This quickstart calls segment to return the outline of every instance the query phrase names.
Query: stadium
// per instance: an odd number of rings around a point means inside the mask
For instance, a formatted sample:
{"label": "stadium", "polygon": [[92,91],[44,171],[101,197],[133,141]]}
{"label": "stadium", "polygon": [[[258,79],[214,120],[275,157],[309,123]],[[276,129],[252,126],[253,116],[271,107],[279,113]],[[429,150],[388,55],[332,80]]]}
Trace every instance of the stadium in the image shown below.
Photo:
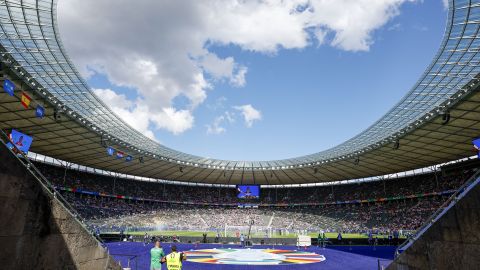
{"label": "stadium", "polygon": [[57,0],[8,0],[0,2],[0,128],[1,243],[0,266],[6,269],[167,269],[168,260],[158,268],[151,268],[151,250],[159,241],[166,255],[176,249],[186,256],[182,267],[169,269],[260,269],[327,269],[478,269],[480,244],[480,1],[448,0],[447,18],[443,37],[434,57],[416,82],[388,112],[357,135],[335,146],[319,152],[313,145],[311,154],[285,159],[258,161],[223,160],[194,155],[167,147],[134,128],[110,108],[92,89],[69,56],[69,52],[63,45],[57,20]]}

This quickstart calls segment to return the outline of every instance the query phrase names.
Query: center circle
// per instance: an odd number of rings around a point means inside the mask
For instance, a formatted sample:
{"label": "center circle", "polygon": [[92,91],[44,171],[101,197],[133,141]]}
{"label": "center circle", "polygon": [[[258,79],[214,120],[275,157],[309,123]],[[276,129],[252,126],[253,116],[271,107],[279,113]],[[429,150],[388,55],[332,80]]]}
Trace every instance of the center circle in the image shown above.
{"label": "center circle", "polygon": [[188,261],[197,263],[220,264],[243,265],[273,265],[296,264],[303,264],[318,263],[326,260],[326,258],[322,255],[312,252],[292,250],[264,249],[233,249],[230,248],[226,249],[209,249],[193,250],[185,252],[187,255]]}

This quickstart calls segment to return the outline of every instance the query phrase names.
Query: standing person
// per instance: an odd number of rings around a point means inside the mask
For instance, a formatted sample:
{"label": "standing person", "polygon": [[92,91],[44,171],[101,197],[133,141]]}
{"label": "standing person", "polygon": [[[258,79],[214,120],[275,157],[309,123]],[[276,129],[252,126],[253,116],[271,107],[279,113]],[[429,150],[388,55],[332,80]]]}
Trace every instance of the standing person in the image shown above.
{"label": "standing person", "polygon": [[120,229],[120,238],[122,242],[124,239],[124,230],[123,229],[124,228]]}
{"label": "standing person", "polygon": [[219,243],[220,235],[217,231],[217,234],[216,234],[214,242],[217,243]]}
{"label": "standing person", "polygon": [[368,233],[368,241],[369,245],[373,245],[373,237],[371,229]]}
{"label": "standing person", "polygon": [[399,234],[398,230],[395,229],[393,233],[394,243],[394,245],[398,245],[399,235]]}
{"label": "standing person", "polygon": [[159,240],[157,240],[155,241],[155,245],[150,251],[151,259],[150,270],[161,270],[161,265],[165,254]]}
{"label": "standing person", "polygon": [[243,247],[245,247],[245,239],[243,233],[240,235],[240,240],[242,248]]}
{"label": "standing person", "polygon": [[144,240],[143,238],[144,242],[144,246],[148,244],[149,238],[149,236],[147,232],[146,232],[144,236]]}
{"label": "standing person", "polygon": [[171,253],[166,256],[162,258],[162,262],[166,262],[167,264],[167,270],[181,270],[182,268],[182,262],[186,260],[187,259],[185,254],[177,252],[177,248],[174,244],[171,248]]}
{"label": "standing person", "polygon": [[320,230],[320,232],[318,236],[317,241],[318,246],[325,247],[324,243],[325,241],[325,234],[324,230]]}

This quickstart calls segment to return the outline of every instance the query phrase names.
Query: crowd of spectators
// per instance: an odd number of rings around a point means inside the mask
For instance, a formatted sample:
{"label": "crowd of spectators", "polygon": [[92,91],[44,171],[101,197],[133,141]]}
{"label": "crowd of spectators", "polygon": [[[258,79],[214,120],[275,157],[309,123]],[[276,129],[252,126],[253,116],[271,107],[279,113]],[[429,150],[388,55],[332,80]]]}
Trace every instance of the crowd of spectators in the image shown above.
{"label": "crowd of spectators", "polygon": [[[261,198],[256,202],[263,203],[287,203],[330,202],[402,196],[451,190],[455,190],[462,185],[464,181],[472,175],[474,169],[461,169],[447,175],[442,174],[441,171],[434,173],[419,174],[411,176],[386,180],[328,186],[283,188],[261,188]],[[236,187],[215,187],[179,185],[131,180],[67,169],[55,166],[37,163],[43,174],[55,185],[98,192],[143,198],[169,201],[203,203],[237,203],[246,201],[237,198]]]}
{"label": "crowd of spectators", "polygon": [[276,212],[272,227],[277,228],[287,227],[296,230],[306,229],[311,230],[316,230],[321,229],[329,231],[364,231],[368,229],[375,228],[384,231],[392,229],[414,230],[420,226],[434,211],[438,209],[447,197],[431,197],[433,198],[412,199],[401,201],[383,202],[364,204],[328,205],[317,208],[291,209]]}
{"label": "crowd of spectators", "polygon": [[[217,187],[191,186],[144,182],[95,174],[44,164],[35,164],[54,185],[105,193],[168,201],[168,203],[124,199],[113,197],[105,197],[61,191],[62,195],[73,205],[86,220],[98,227],[122,227],[175,228],[179,230],[201,230],[212,229],[221,230],[226,227],[246,226],[249,220],[253,220],[256,228],[267,228],[283,230],[363,231],[374,228],[380,230],[415,230],[436,210],[441,206],[448,196],[437,195],[420,198],[407,198],[399,200],[348,204],[335,204],[312,206],[293,206],[292,203],[330,202],[392,197],[444,191],[456,191],[473,173],[474,169],[461,167],[448,173],[442,171],[382,181],[326,186],[290,188],[262,188],[261,198],[256,202],[278,204],[275,206],[252,208],[239,208],[235,205],[231,206],[219,206],[214,204],[244,202],[236,198],[236,189],[232,187]],[[195,204],[182,204],[178,202],[189,202]],[[281,208],[279,204],[286,204]]]}
{"label": "crowd of spectators", "polygon": [[218,229],[235,226],[245,226],[249,220],[254,220],[256,227],[269,227],[273,229],[301,230],[352,231],[364,231],[370,228],[375,228],[383,231],[392,229],[413,230],[419,227],[444,201],[447,197],[436,197],[420,199],[410,199],[402,201],[384,202],[364,204],[330,205],[318,207],[273,207],[244,209],[231,207],[206,207],[187,205],[174,205],[162,203],[145,203],[86,195],[82,195],[66,192],[65,197],[72,202],[77,210],[92,223],[104,227],[124,227],[175,228],[175,230],[195,230]]}
{"label": "crowd of spectators", "polygon": [[[147,206],[136,203],[123,203],[126,207],[122,209],[118,208],[104,208],[83,204],[76,204],[77,209],[93,224],[102,227],[126,227],[130,228],[139,227],[163,230],[218,230],[222,231],[226,228],[237,227],[247,227],[249,221],[253,220],[255,229],[266,229],[296,231],[300,230],[317,231],[321,230],[330,231],[356,232],[377,229],[383,231],[394,230],[415,230],[431,215],[437,210],[446,199],[446,197],[432,197],[434,198],[412,199],[387,203],[382,202],[378,203],[342,205],[332,205],[313,207],[286,207],[282,208],[274,207],[266,207],[246,209],[231,207],[209,207],[178,205],[172,205],[156,203]],[[96,211],[103,214],[92,214]]]}

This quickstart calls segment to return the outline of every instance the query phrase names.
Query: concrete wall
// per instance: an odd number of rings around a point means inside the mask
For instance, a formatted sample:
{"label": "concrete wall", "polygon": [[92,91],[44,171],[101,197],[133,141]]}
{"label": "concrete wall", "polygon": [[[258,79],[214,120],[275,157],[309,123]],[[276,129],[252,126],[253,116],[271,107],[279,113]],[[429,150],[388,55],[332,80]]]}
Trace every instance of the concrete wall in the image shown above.
{"label": "concrete wall", "polygon": [[2,143],[0,143],[0,269],[84,269],[88,270],[105,269],[121,269],[90,234],[80,225],[64,207],[47,192],[21,162],[14,157]]}
{"label": "concrete wall", "polygon": [[387,269],[392,270],[417,269],[480,269],[480,184],[478,184],[452,207],[407,249],[397,258],[392,263]]}

